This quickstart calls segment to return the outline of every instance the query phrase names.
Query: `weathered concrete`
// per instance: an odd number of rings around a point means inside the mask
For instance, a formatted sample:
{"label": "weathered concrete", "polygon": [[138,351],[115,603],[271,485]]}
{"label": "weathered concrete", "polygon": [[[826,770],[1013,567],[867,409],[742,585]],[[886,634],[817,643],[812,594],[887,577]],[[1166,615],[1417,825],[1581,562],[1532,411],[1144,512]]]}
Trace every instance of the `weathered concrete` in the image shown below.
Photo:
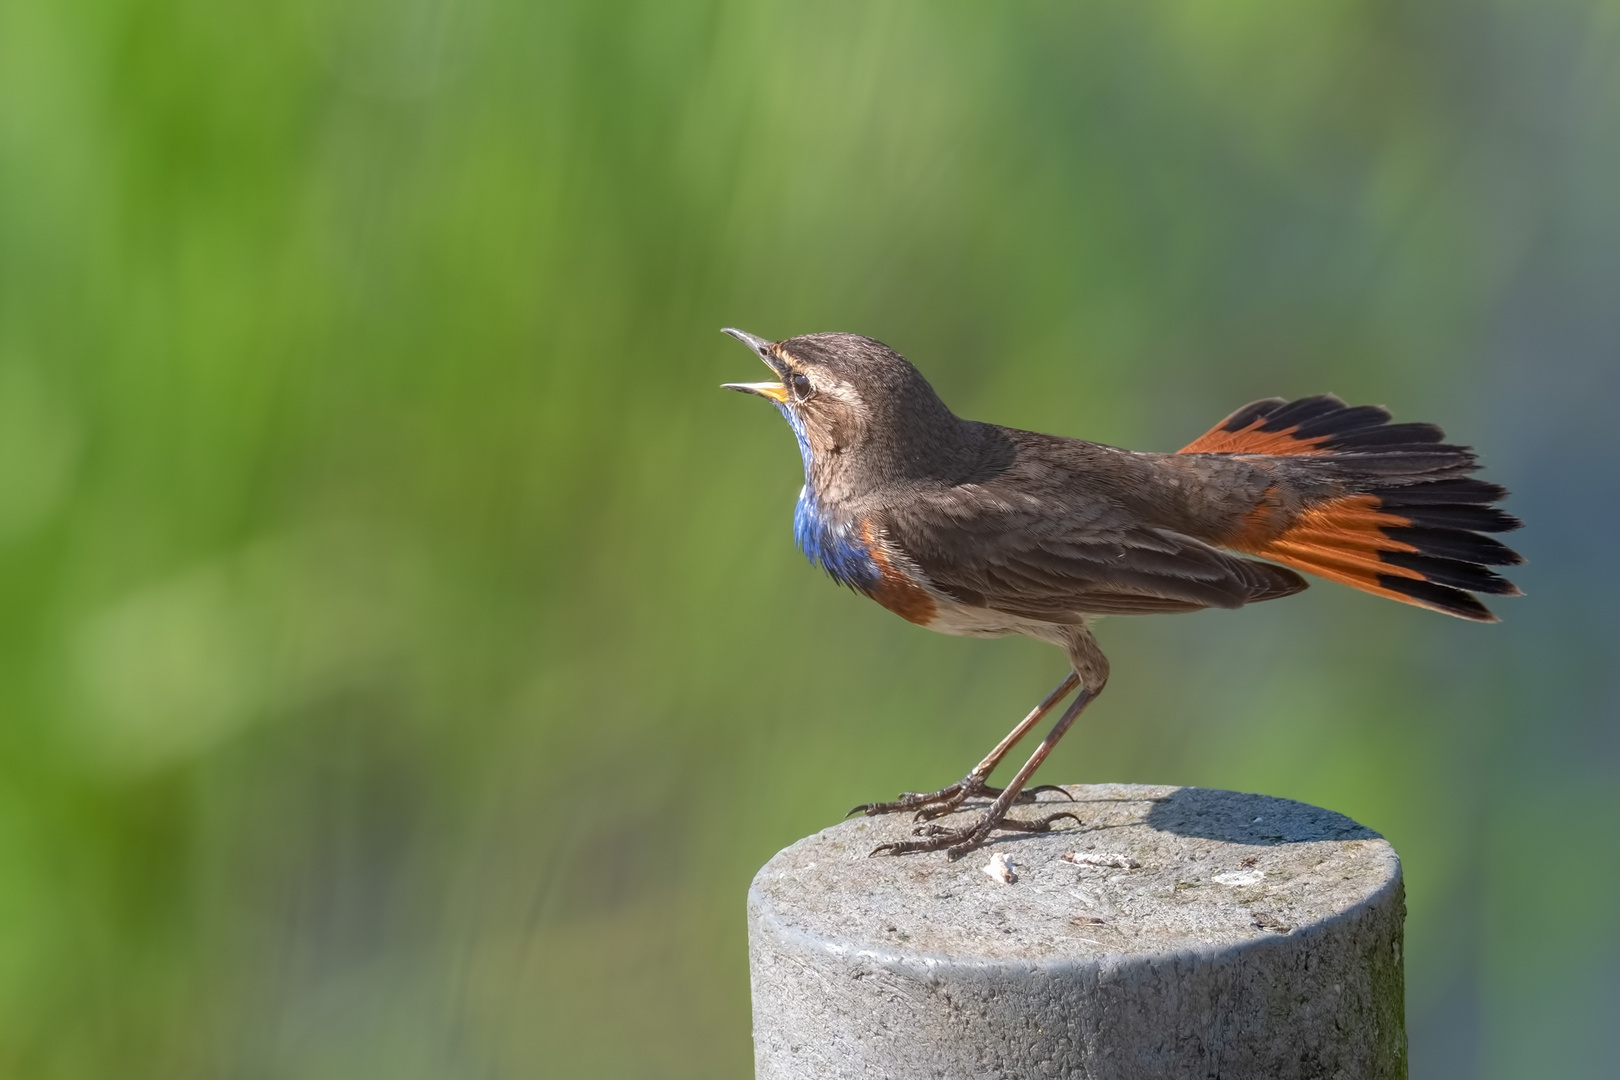
{"label": "weathered concrete", "polygon": [[[1398,858],[1386,840],[1341,815],[1287,800],[1194,788],[1097,785],[1070,787],[1084,824],[1041,835],[1006,835],[955,863],[938,854],[867,858],[873,846],[908,835],[912,822],[899,816],[849,820],[784,849],[758,873],[748,895],[757,1077],[762,1078],[1035,1078],[1393,1078],[1406,1076],[1402,950],[1403,892]],[[1012,863],[1011,885],[984,871],[997,852]]]}

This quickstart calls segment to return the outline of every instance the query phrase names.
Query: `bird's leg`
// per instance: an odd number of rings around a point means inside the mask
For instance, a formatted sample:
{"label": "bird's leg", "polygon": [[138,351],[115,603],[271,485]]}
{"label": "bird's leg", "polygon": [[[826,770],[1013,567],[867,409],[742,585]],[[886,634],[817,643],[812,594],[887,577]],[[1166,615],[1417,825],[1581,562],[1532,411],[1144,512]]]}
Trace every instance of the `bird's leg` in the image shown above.
{"label": "bird's leg", "polygon": [[[1020,740],[1078,685],[1080,676],[1072,672],[1050,693],[960,781],[932,793],[904,793],[895,801],[859,805],[850,811],[850,815],[861,813],[870,816],[896,812],[916,810],[918,820],[926,820],[952,812],[969,798],[977,796],[1000,797],[1005,791],[988,785],[988,777]],[[1033,801],[1033,796],[1045,788],[1036,788],[1024,793],[1021,801]]]}
{"label": "bird's leg", "polygon": [[951,858],[957,858],[983,843],[995,829],[1028,832],[1045,832],[1053,822],[1062,818],[1080,819],[1073,812],[1063,811],[1032,821],[1009,820],[1006,816],[1023,785],[1039,766],[1086,705],[1096,697],[1096,692],[1083,688],[1019,772],[979,819],[972,825],[956,829],[930,824],[917,827],[920,839],[883,844],[870,853],[896,855],[947,848]]}
{"label": "bird's leg", "polygon": [[920,839],[882,844],[870,854],[901,854],[946,849],[950,858],[956,859],[982,844],[996,829],[1024,832],[1045,832],[1059,819],[1066,818],[1081,821],[1075,813],[1063,811],[1030,821],[1009,820],[1006,815],[1025,785],[1086,706],[1100,694],[1108,676],[1108,664],[1089,631],[1078,627],[1069,648],[1077,679],[1083,682],[1083,687],[1026,762],[980,818],[971,825],[954,830],[932,823],[917,827]]}

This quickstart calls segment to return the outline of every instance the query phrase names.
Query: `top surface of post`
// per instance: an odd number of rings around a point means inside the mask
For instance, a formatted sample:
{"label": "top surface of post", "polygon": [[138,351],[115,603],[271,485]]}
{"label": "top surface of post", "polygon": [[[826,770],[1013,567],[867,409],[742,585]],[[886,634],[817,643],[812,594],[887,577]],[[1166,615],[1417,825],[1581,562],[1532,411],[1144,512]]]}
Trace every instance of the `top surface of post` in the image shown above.
{"label": "top surface of post", "polygon": [[[881,961],[983,965],[1092,963],[1112,957],[1210,951],[1300,933],[1388,895],[1400,882],[1399,858],[1384,838],[1342,815],[1287,799],[1206,789],[1134,785],[1069,786],[1073,804],[1048,792],[1039,810],[1074,809],[1083,824],[1060,823],[1046,834],[1002,834],[955,862],[940,853],[868,858],[874,846],[910,836],[914,822],[905,814],[847,820],[784,849],[761,869],[750,890],[751,917],[782,935],[835,951],[853,949]],[[1011,864],[1012,882],[985,871],[996,854]],[[1034,816],[1035,806],[1014,807],[1015,816]]]}

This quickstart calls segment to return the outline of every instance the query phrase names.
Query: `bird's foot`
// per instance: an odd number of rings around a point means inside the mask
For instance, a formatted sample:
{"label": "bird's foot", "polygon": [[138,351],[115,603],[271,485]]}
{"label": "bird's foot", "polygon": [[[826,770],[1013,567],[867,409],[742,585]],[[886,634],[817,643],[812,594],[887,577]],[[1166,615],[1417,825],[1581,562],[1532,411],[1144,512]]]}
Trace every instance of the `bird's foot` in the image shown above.
{"label": "bird's foot", "polygon": [[[896,801],[864,804],[852,808],[845,817],[861,814],[870,816],[907,811],[916,811],[916,821],[926,821],[954,812],[968,799],[978,797],[997,798],[1004,793],[1004,789],[990,786],[982,775],[971,773],[961,780],[935,792],[929,793],[902,793]],[[1059,785],[1041,785],[1020,792],[1015,801],[1021,803],[1035,802],[1038,794],[1048,791],[1056,791],[1072,801],[1072,795]]]}
{"label": "bird's foot", "polygon": [[916,810],[918,820],[924,820],[950,813],[972,797],[997,798],[1003,793],[1003,789],[990,786],[982,775],[971,773],[961,780],[937,791],[929,793],[905,792],[894,801],[865,804],[854,807],[847,816],[862,814],[871,816]]}
{"label": "bird's foot", "polygon": [[1081,819],[1073,812],[1063,811],[1028,821],[1006,817],[1007,809],[998,803],[990,808],[977,822],[963,828],[951,829],[935,824],[920,825],[914,830],[919,839],[882,844],[871,852],[870,856],[897,855],[946,849],[949,858],[955,860],[981,845],[997,830],[1030,833],[1048,832],[1056,820],[1068,818],[1080,825]]}

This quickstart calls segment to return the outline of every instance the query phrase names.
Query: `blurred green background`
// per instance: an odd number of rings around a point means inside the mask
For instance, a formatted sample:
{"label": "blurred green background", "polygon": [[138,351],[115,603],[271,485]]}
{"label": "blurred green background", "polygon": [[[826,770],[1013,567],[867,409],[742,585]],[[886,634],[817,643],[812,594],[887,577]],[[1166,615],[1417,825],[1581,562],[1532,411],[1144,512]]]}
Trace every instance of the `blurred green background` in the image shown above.
{"label": "blurred green background", "polygon": [[1115,679],[1041,778],[1192,783],[1292,796],[1347,812],[1393,839],[1409,875],[1408,995],[1414,1077],[1606,1077],[1620,1053],[1620,583],[1609,562],[1620,506],[1613,436],[1620,381],[1620,4],[1609,0],[1184,0],[1152,4],[669,0],[12,0],[0,15],[0,1075],[30,1078],[747,1077],[752,1066],[742,897],[757,865],[857,802],[954,780],[1063,672],[1056,649],[928,635],[823,580],[791,546],[798,453],[773,410],[716,388],[761,372],[722,324],[773,337],[839,328],[885,339],[917,362],[960,414],[1149,449],[1174,449],[1252,397],[1330,392],[1442,424],[1515,490],[1527,599],[1500,603],[1504,625],[1482,628],[1329,586],[1242,612],[1103,623]]}

